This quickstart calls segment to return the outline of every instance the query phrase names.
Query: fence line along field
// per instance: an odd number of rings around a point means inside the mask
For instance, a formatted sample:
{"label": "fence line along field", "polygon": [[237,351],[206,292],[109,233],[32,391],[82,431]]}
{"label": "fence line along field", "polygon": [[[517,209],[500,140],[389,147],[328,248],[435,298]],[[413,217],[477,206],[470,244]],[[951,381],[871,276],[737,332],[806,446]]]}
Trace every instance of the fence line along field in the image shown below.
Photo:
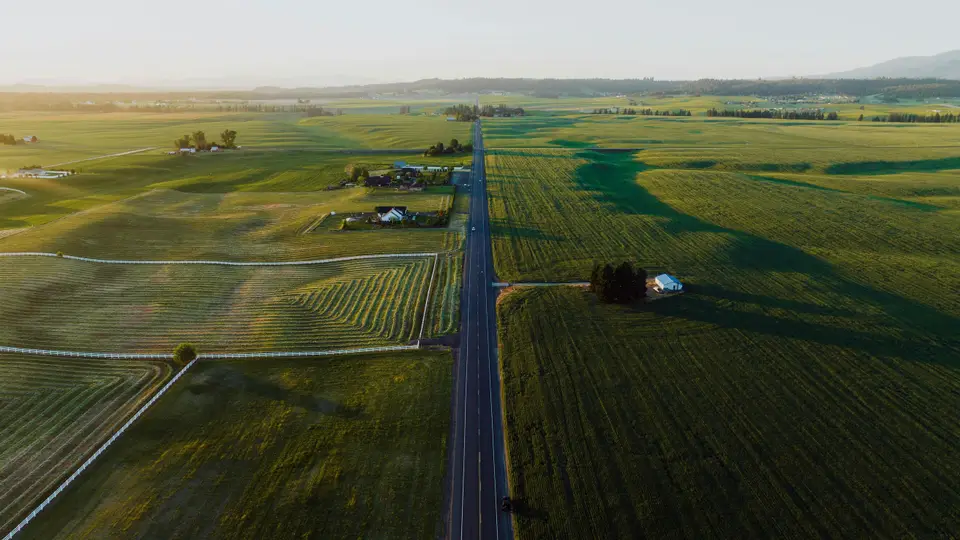
{"label": "fence line along field", "polygon": [[240,352],[339,349],[405,343],[418,337],[434,256],[396,259],[372,259],[286,267],[228,267],[204,265],[112,265],[54,258],[0,257],[0,295],[5,299],[0,309],[0,343],[9,346],[111,352],[169,352],[179,342],[193,342],[204,352]]}
{"label": "fence line along field", "polygon": [[757,316],[722,311],[714,321],[703,321],[702,313],[713,309],[700,299],[656,302],[642,309],[598,304],[591,294],[577,288],[521,289],[502,298],[499,307],[507,436],[510,458],[511,491],[517,506],[517,538],[549,538],[914,537],[950,537],[960,526],[960,419],[960,372],[954,355],[952,366],[911,358],[892,345],[887,352],[861,350],[825,339],[791,335],[790,329],[756,325]]}
{"label": "fence line along field", "polygon": [[132,537],[150,538],[301,538],[313,535],[324,538],[429,538],[441,535],[442,485],[450,416],[449,410],[452,364],[449,352],[420,352],[328,358],[322,361],[259,359],[244,361],[199,362],[42,515],[22,532],[25,539]]}
{"label": "fence line along field", "polygon": [[167,362],[24,357],[11,354],[0,354],[0,535],[8,532],[90,453],[113,433],[140,404],[148,399],[170,376],[172,368]]}

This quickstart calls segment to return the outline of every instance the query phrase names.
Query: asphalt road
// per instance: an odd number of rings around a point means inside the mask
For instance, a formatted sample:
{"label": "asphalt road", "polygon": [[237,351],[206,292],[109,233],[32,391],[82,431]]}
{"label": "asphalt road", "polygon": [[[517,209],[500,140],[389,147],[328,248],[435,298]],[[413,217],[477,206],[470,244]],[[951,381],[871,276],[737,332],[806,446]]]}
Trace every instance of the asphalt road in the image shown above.
{"label": "asphalt road", "polygon": [[496,339],[495,292],[491,285],[494,280],[487,202],[483,143],[479,123],[474,128],[474,153],[470,191],[471,195],[461,303],[461,330],[459,358],[455,376],[454,441],[450,489],[450,513],[448,539],[513,539],[511,516],[500,511],[500,499],[508,494],[504,448],[499,375]]}

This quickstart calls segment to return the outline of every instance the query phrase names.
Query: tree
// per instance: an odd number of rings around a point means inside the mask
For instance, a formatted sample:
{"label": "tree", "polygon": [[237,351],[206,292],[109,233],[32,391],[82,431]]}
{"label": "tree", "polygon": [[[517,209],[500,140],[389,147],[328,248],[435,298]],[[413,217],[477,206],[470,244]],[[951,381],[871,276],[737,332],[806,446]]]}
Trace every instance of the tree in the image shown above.
{"label": "tree", "polygon": [[175,148],[179,149],[190,148],[190,142],[191,138],[189,134],[185,134],[179,139],[175,140]]}
{"label": "tree", "polygon": [[181,343],[175,347],[173,354],[173,358],[175,362],[181,365],[185,365],[196,359],[198,355],[196,348],[192,343]]}
{"label": "tree", "polygon": [[228,129],[219,134],[224,147],[227,148],[234,148],[237,135],[237,131]]}
{"label": "tree", "polygon": [[613,264],[597,265],[593,268],[590,279],[591,289],[603,302],[612,303],[630,304],[643,298],[646,291],[647,272],[641,268],[635,270],[630,262],[623,262],[614,269]]}
{"label": "tree", "polygon": [[461,145],[460,144],[458,140],[459,139],[453,138],[450,142],[449,147],[454,149],[454,151],[459,151]]}
{"label": "tree", "polygon": [[438,142],[435,146],[437,153],[441,153],[441,155],[444,151],[444,145],[442,142]]}
{"label": "tree", "polygon": [[860,114],[858,120],[859,121],[863,121],[864,119],[864,115],[862,114]]}
{"label": "tree", "polygon": [[195,146],[197,150],[205,150],[207,147],[207,145],[205,137],[205,133],[202,131],[198,131],[193,133],[192,137]]}

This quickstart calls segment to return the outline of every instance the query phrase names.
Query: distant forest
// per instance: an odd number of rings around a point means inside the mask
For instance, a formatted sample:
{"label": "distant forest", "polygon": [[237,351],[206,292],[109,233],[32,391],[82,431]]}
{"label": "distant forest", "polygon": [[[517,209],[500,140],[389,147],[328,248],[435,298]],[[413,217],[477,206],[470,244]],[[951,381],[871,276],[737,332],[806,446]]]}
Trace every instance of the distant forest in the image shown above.
{"label": "distant forest", "polygon": [[[393,94],[399,98],[428,91],[453,94],[521,93],[542,98],[583,97],[606,95],[696,95],[785,97],[809,94],[844,95],[857,97],[880,95],[892,102],[898,99],[953,98],[960,97],[960,81],[937,79],[878,79],[864,80],[850,79],[722,80],[706,79],[695,81],[659,81],[651,79],[512,79],[473,78],[454,80],[428,79],[414,82],[328,88],[293,88],[260,87],[250,91],[232,91],[160,92],[156,91],[88,92],[57,92],[54,87],[46,91],[10,92],[0,91],[0,111],[23,110],[90,110],[108,112],[130,109],[107,102],[140,103],[138,110],[170,110],[166,105],[156,105],[157,101],[185,103],[189,100],[250,100],[330,98],[363,98],[378,94]],[[304,105],[266,108],[262,105],[233,104],[223,108],[269,112],[279,109],[294,110],[310,108]]]}

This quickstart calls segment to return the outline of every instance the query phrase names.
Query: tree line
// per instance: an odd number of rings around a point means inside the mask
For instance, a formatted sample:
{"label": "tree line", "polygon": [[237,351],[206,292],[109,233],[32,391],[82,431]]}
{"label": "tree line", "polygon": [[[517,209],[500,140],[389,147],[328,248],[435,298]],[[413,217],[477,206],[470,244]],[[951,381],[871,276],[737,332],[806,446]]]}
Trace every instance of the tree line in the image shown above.
{"label": "tree line", "polygon": [[[874,122],[891,122],[914,123],[955,123],[960,122],[960,115],[952,113],[941,114],[938,112],[931,115],[923,115],[911,113],[891,112],[885,117],[875,116],[873,119]],[[863,114],[859,119],[863,120]]]}
{"label": "tree line", "polygon": [[525,116],[525,110],[520,107],[509,107],[505,104],[501,104],[496,106],[490,105],[484,105],[480,107],[473,105],[459,104],[445,109],[443,113],[449,117],[453,117],[458,121],[475,121],[481,117],[502,117]]}
{"label": "tree line", "polygon": [[822,110],[800,109],[795,110],[779,109],[756,109],[752,110],[740,109],[730,109],[720,110],[712,108],[707,111],[707,117],[761,118],[791,120],[825,120],[832,121],[839,120],[839,116],[837,112],[832,112],[825,114]]}
{"label": "tree line", "polygon": [[692,112],[688,110],[682,109],[675,111],[666,110],[662,111],[649,108],[642,109],[626,108],[616,108],[614,109],[604,108],[593,109],[593,114],[609,114],[632,115],[655,116],[664,116],[685,117],[692,116]]}
{"label": "tree line", "polygon": [[174,148],[179,149],[194,148],[199,151],[209,150],[214,146],[231,149],[236,147],[236,143],[237,132],[234,130],[226,129],[220,135],[221,144],[207,141],[206,136],[204,131],[198,131],[191,134],[186,134],[174,141]]}
{"label": "tree line", "polygon": [[0,134],[0,143],[7,145],[14,145],[19,144],[20,140],[12,135],[8,134]]}
{"label": "tree line", "polygon": [[324,116],[328,117],[333,116],[339,116],[344,114],[342,109],[329,110],[321,106],[310,106],[305,109],[307,117],[313,117]]}
{"label": "tree line", "polygon": [[597,264],[592,271],[590,281],[592,291],[604,302],[608,303],[629,304],[644,298],[646,293],[647,271],[642,268],[634,268],[632,264],[626,261],[615,267],[609,263],[603,265]]}
{"label": "tree line", "polygon": [[441,141],[431,146],[424,152],[424,156],[434,156],[446,154],[463,153],[469,153],[473,151],[472,141],[462,145],[456,138],[453,138],[448,145],[445,146]]}

